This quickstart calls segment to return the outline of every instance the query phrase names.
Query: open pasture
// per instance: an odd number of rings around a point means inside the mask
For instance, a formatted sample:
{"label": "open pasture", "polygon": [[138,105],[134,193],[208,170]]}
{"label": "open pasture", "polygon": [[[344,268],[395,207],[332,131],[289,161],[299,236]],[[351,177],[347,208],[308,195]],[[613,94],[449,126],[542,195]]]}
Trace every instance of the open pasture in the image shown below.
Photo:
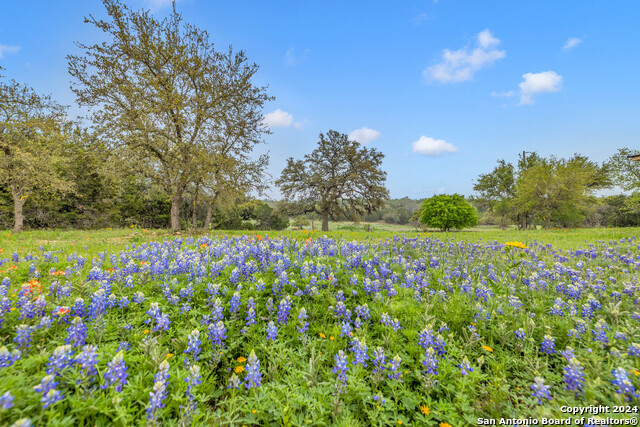
{"label": "open pasture", "polygon": [[627,418],[637,413],[613,413],[614,406],[637,407],[640,382],[640,351],[638,271],[640,255],[637,229],[499,231],[444,233],[337,231],[326,233],[291,231],[263,234],[213,232],[206,236],[173,236],[154,230],[125,229],[88,232],[29,232],[16,236],[3,233],[0,246],[0,425],[11,425],[22,418],[35,425],[331,425],[471,425],[480,418],[568,418],[562,406],[607,405],[613,411],[604,417]]}

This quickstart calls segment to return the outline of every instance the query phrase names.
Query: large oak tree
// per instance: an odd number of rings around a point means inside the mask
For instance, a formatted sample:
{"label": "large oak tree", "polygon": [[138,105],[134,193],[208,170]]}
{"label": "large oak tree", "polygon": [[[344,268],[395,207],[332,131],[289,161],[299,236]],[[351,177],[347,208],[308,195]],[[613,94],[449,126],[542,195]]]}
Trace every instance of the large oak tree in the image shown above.
{"label": "large oak tree", "polygon": [[320,134],[317,148],[311,154],[305,155],[303,160],[296,160],[289,158],[280,178],[276,182],[288,202],[296,202],[303,212],[316,212],[322,217],[322,231],[328,231],[329,216],[338,217],[351,214],[364,215],[382,207],[389,196],[388,191],[385,187],[386,173],[381,168],[383,154],[375,149],[363,147],[356,141],[350,141],[347,135],[331,130],[326,135]]}
{"label": "large oak tree", "polygon": [[29,196],[36,191],[45,194],[72,191],[73,185],[60,174],[64,161],[61,155],[61,148],[70,133],[70,125],[66,118],[65,109],[47,96],[41,96],[30,87],[12,80],[8,82],[0,82],[0,172],[0,185],[5,185],[9,188],[13,201],[14,220],[13,233],[21,233],[24,221],[23,208]]}
{"label": "large oak tree", "polygon": [[259,66],[247,62],[244,52],[222,51],[216,50],[207,32],[184,22],[175,7],[167,19],[158,20],[148,11],[134,11],[116,0],[103,0],[109,20],[102,20],[90,16],[84,20],[108,35],[108,42],[90,45],[77,43],[83,54],[68,56],[69,72],[76,79],[72,89],[82,105],[96,108],[92,118],[98,135],[115,149],[122,149],[125,154],[144,167],[147,177],[156,181],[171,197],[171,226],[174,231],[180,230],[179,209],[187,186],[202,179],[203,169],[215,176],[218,171],[205,169],[221,163],[211,162],[210,158],[229,157],[240,169],[264,167],[265,160],[254,161],[250,154],[268,130],[263,123],[262,109],[264,102],[271,99],[266,93],[266,88],[256,86],[251,82]]}

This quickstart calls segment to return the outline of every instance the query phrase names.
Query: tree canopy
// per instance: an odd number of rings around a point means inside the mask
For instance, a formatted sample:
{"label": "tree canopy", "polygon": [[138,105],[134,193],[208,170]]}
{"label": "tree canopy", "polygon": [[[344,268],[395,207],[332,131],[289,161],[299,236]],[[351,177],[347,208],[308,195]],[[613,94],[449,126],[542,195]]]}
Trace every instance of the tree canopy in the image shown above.
{"label": "tree canopy", "polygon": [[362,215],[373,211],[382,207],[389,196],[388,191],[384,186],[387,174],[381,168],[383,154],[375,149],[363,147],[357,142],[349,140],[347,135],[331,130],[326,135],[320,134],[317,148],[301,160],[287,159],[287,165],[276,182],[286,200],[297,202],[303,212],[315,212],[322,216],[322,231],[328,231],[329,217],[351,216],[355,214]]}
{"label": "tree canopy", "polygon": [[444,231],[448,231],[452,229],[460,229],[477,225],[478,219],[475,209],[460,194],[453,194],[451,195],[444,194],[434,196],[425,200],[422,205],[420,216],[420,221],[430,227],[434,228],[438,228]]}
{"label": "tree canopy", "polygon": [[184,192],[190,183],[206,181],[211,185],[219,184],[219,170],[226,168],[231,158],[236,170],[250,170],[253,174],[262,170],[267,160],[266,155],[255,160],[249,155],[268,130],[262,121],[262,105],[270,99],[264,87],[257,87],[251,82],[259,66],[248,63],[243,51],[234,53],[231,47],[226,51],[215,50],[207,32],[182,21],[181,15],[174,9],[168,18],[159,21],[148,11],[133,11],[117,0],[103,0],[109,19],[103,20],[90,16],[84,20],[108,35],[110,41],[92,45],[77,43],[83,55],[68,55],[69,72],[75,80],[72,87],[80,105],[95,108],[92,118],[98,136],[144,169],[145,175],[163,188],[171,197],[171,225],[173,230],[180,230],[179,211]]}
{"label": "tree canopy", "polygon": [[71,126],[66,120],[65,109],[47,96],[41,96],[28,86],[12,80],[8,82],[0,82],[0,171],[0,185],[5,185],[9,188],[13,201],[14,233],[19,233],[23,226],[23,207],[28,197],[36,190],[50,195],[56,192],[67,192],[72,190],[72,184],[61,175],[62,159],[60,155],[63,143],[69,136]]}

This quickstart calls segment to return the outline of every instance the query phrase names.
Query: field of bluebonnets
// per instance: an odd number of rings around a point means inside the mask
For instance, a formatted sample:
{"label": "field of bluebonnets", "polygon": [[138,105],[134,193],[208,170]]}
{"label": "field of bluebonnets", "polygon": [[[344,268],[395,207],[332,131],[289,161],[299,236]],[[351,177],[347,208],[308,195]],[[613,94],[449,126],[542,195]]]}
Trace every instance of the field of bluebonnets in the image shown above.
{"label": "field of bluebonnets", "polygon": [[636,413],[613,413],[616,405],[635,412],[640,384],[639,288],[640,242],[635,229],[599,240],[585,233],[563,248],[546,243],[542,234],[515,233],[519,241],[473,239],[469,242],[455,235],[400,235],[379,239],[355,239],[349,234],[295,233],[166,237],[137,233],[135,239],[121,242],[79,231],[66,241],[7,236],[0,247],[0,425],[312,425],[475,425],[477,418],[567,418],[561,406],[607,405],[612,412],[602,417],[627,418]]}

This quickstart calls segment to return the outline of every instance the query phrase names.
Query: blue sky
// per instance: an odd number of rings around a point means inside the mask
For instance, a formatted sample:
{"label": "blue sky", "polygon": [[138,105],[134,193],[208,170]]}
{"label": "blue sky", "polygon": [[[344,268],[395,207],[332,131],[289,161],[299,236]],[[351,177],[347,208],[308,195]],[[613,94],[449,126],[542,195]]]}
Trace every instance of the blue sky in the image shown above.
{"label": "blue sky", "polygon": [[[255,83],[269,86],[268,93],[277,99],[266,106],[264,113],[272,131],[258,151],[271,153],[270,174],[276,179],[290,156],[298,158],[314,149],[319,133],[334,129],[384,153],[388,187],[392,197],[424,198],[442,192],[471,195],[473,184],[480,173],[489,172],[500,158],[514,162],[523,150],[565,157],[577,152],[603,162],[620,147],[640,148],[640,85],[637,80],[640,69],[640,2],[626,1],[486,1],[372,1],[368,2],[234,1],[180,0],[177,5],[185,20],[209,31],[212,41],[223,51],[230,44],[260,66]],[[80,52],[73,42],[95,43],[105,37],[83,21],[84,15],[105,16],[101,0],[36,0],[0,2],[0,62],[5,75],[52,95],[59,103],[74,105],[65,55]],[[149,8],[160,17],[169,12],[169,0],[127,0],[133,8]],[[74,106],[73,114],[84,113]],[[269,194],[277,199],[277,189]]]}

